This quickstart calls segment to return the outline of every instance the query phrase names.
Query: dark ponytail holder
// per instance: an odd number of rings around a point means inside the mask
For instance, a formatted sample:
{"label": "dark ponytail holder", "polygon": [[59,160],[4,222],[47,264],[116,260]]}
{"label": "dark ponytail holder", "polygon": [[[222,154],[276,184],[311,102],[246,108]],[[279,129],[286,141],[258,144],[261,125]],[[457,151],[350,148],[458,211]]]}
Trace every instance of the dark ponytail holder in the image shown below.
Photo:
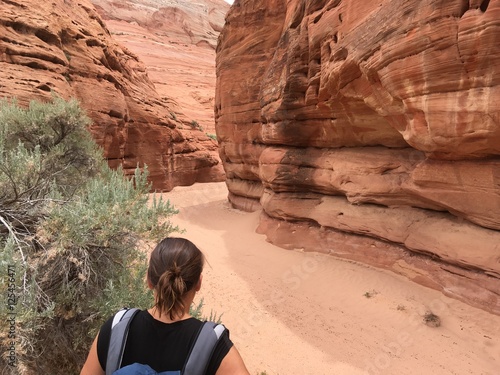
{"label": "dark ponytail holder", "polygon": [[166,271],[170,273],[170,280],[172,281],[176,279],[177,278],[181,277],[181,268],[175,264],[168,270]]}

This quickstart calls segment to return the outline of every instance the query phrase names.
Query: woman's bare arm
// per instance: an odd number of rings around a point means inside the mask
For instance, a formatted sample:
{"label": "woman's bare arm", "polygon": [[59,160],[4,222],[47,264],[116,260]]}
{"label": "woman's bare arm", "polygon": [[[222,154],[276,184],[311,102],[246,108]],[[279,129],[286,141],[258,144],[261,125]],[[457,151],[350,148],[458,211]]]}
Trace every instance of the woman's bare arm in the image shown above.
{"label": "woman's bare arm", "polygon": [[100,364],[97,353],[97,337],[96,337],[91,347],[86,361],[79,375],[106,375]]}
{"label": "woman's bare arm", "polygon": [[245,365],[241,356],[235,347],[233,345],[227,354],[222,361],[215,375],[250,375]]}

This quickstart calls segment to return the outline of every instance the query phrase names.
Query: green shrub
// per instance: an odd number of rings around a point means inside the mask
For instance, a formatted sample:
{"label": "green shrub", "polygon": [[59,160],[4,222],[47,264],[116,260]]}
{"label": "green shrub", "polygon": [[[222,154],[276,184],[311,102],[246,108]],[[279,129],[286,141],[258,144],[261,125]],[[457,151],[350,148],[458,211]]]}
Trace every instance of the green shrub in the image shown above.
{"label": "green shrub", "polygon": [[190,123],[191,128],[193,129],[197,129],[201,131],[203,131],[203,129],[201,125],[195,120],[192,120]]}
{"label": "green shrub", "polygon": [[207,136],[212,139],[216,141],[217,141],[217,137],[216,134],[210,133],[206,133]]}
{"label": "green shrub", "polygon": [[[146,255],[137,249],[141,241],[160,239],[177,230],[167,219],[177,212],[170,204],[159,199],[148,202],[150,187],[147,180],[147,169],[137,169],[134,178],[126,179],[121,170],[111,170],[104,161],[102,154],[89,135],[87,128],[90,122],[76,102],[54,98],[52,102],[44,104],[33,102],[26,110],[6,101],[0,101],[0,262],[3,281],[0,288],[3,295],[16,297],[15,303],[3,303],[0,308],[0,315],[10,314],[15,317],[14,336],[7,320],[0,320],[0,340],[1,346],[0,373],[39,374],[78,374],[93,339],[103,320],[125,305],[145,308],[151,303],[152,295],[145,292]],[[9,365],[9,346],[14,338],[16,368]],[[7,273],[15,269],[15,277],[7,279]]]}
{"label": "green shrub", "polygon": [[204,302],[203,297],[198,304],[193,304],[190,308],[190,315],[197,319],[204,321],[212,321],[218,323],[222,323],[222,314],[218,314],[212,310],[211,311],[209,316],[205,316],[202,311],[203,309]]}

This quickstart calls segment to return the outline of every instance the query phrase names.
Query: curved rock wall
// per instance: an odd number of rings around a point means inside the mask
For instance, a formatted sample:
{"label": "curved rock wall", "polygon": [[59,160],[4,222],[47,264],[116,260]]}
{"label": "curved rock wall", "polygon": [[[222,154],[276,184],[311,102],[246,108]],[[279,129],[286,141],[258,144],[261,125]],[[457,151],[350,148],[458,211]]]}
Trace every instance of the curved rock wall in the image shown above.
{"label": "curved rock wall", "polygon": [[115,42],[90,1],[86,0],[77,1],[57,0],[49,2],[8,0],[0,3],[0,97],[15,98],[23,105],[32,100],[49,100],[53,92],[65,98],[76,97],[87,111],[94,123],[91,129],[95,139],[102,146],[112,168],[122,165],[126,173],[132,173],[137,165],[148,165],[153,188],[161,190],[169,190],[178,185],[188,185],[196,182],[221,181],[225,178],[217,152],[217,144],[201,131],[176,120],[169,109],[172,101],[160,97],[148,76],[144,64],[132,53]]}
{"label": "curved rock wall", "polygon": [[455,0],[445,1],[383,0],[378,2],[329,0],[241,0],[235,2],[227,16],[217,49],[216,127],[232,205],[245,210],[263,210],[259,231],[266,234],[273,243],[289,248],[321,251],[391,269],[452,296],[500,314],[500,108],[496,103],[500,102],[500,0]]}

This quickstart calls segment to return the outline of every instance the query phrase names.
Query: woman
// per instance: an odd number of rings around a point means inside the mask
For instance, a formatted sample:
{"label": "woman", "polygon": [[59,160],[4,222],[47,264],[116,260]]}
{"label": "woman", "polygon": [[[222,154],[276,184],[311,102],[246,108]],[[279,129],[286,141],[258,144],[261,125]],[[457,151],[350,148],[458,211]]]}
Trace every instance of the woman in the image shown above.
{"label": "woman", "polygon": [[[122,367],[135,363],[147,364],[157,372],[178,370],[182,368],[200,328],[203,323],[189,315],[189,309],[196,293],[201,288],[204,257],[201,251],[191,242],[182,238],[164,238],[151,253],[147,275],[148,286],[154,291],[155,304],[152,308],[139,312],[131,322],[122,362]],[[249,375],[241,356],[229,338],[227,329],[218,342],[210,361],[206,374],[215,375]],[[79,375],[104,375],[112,321],[111,317],[102,327],[92,345],[87,359]]]}

